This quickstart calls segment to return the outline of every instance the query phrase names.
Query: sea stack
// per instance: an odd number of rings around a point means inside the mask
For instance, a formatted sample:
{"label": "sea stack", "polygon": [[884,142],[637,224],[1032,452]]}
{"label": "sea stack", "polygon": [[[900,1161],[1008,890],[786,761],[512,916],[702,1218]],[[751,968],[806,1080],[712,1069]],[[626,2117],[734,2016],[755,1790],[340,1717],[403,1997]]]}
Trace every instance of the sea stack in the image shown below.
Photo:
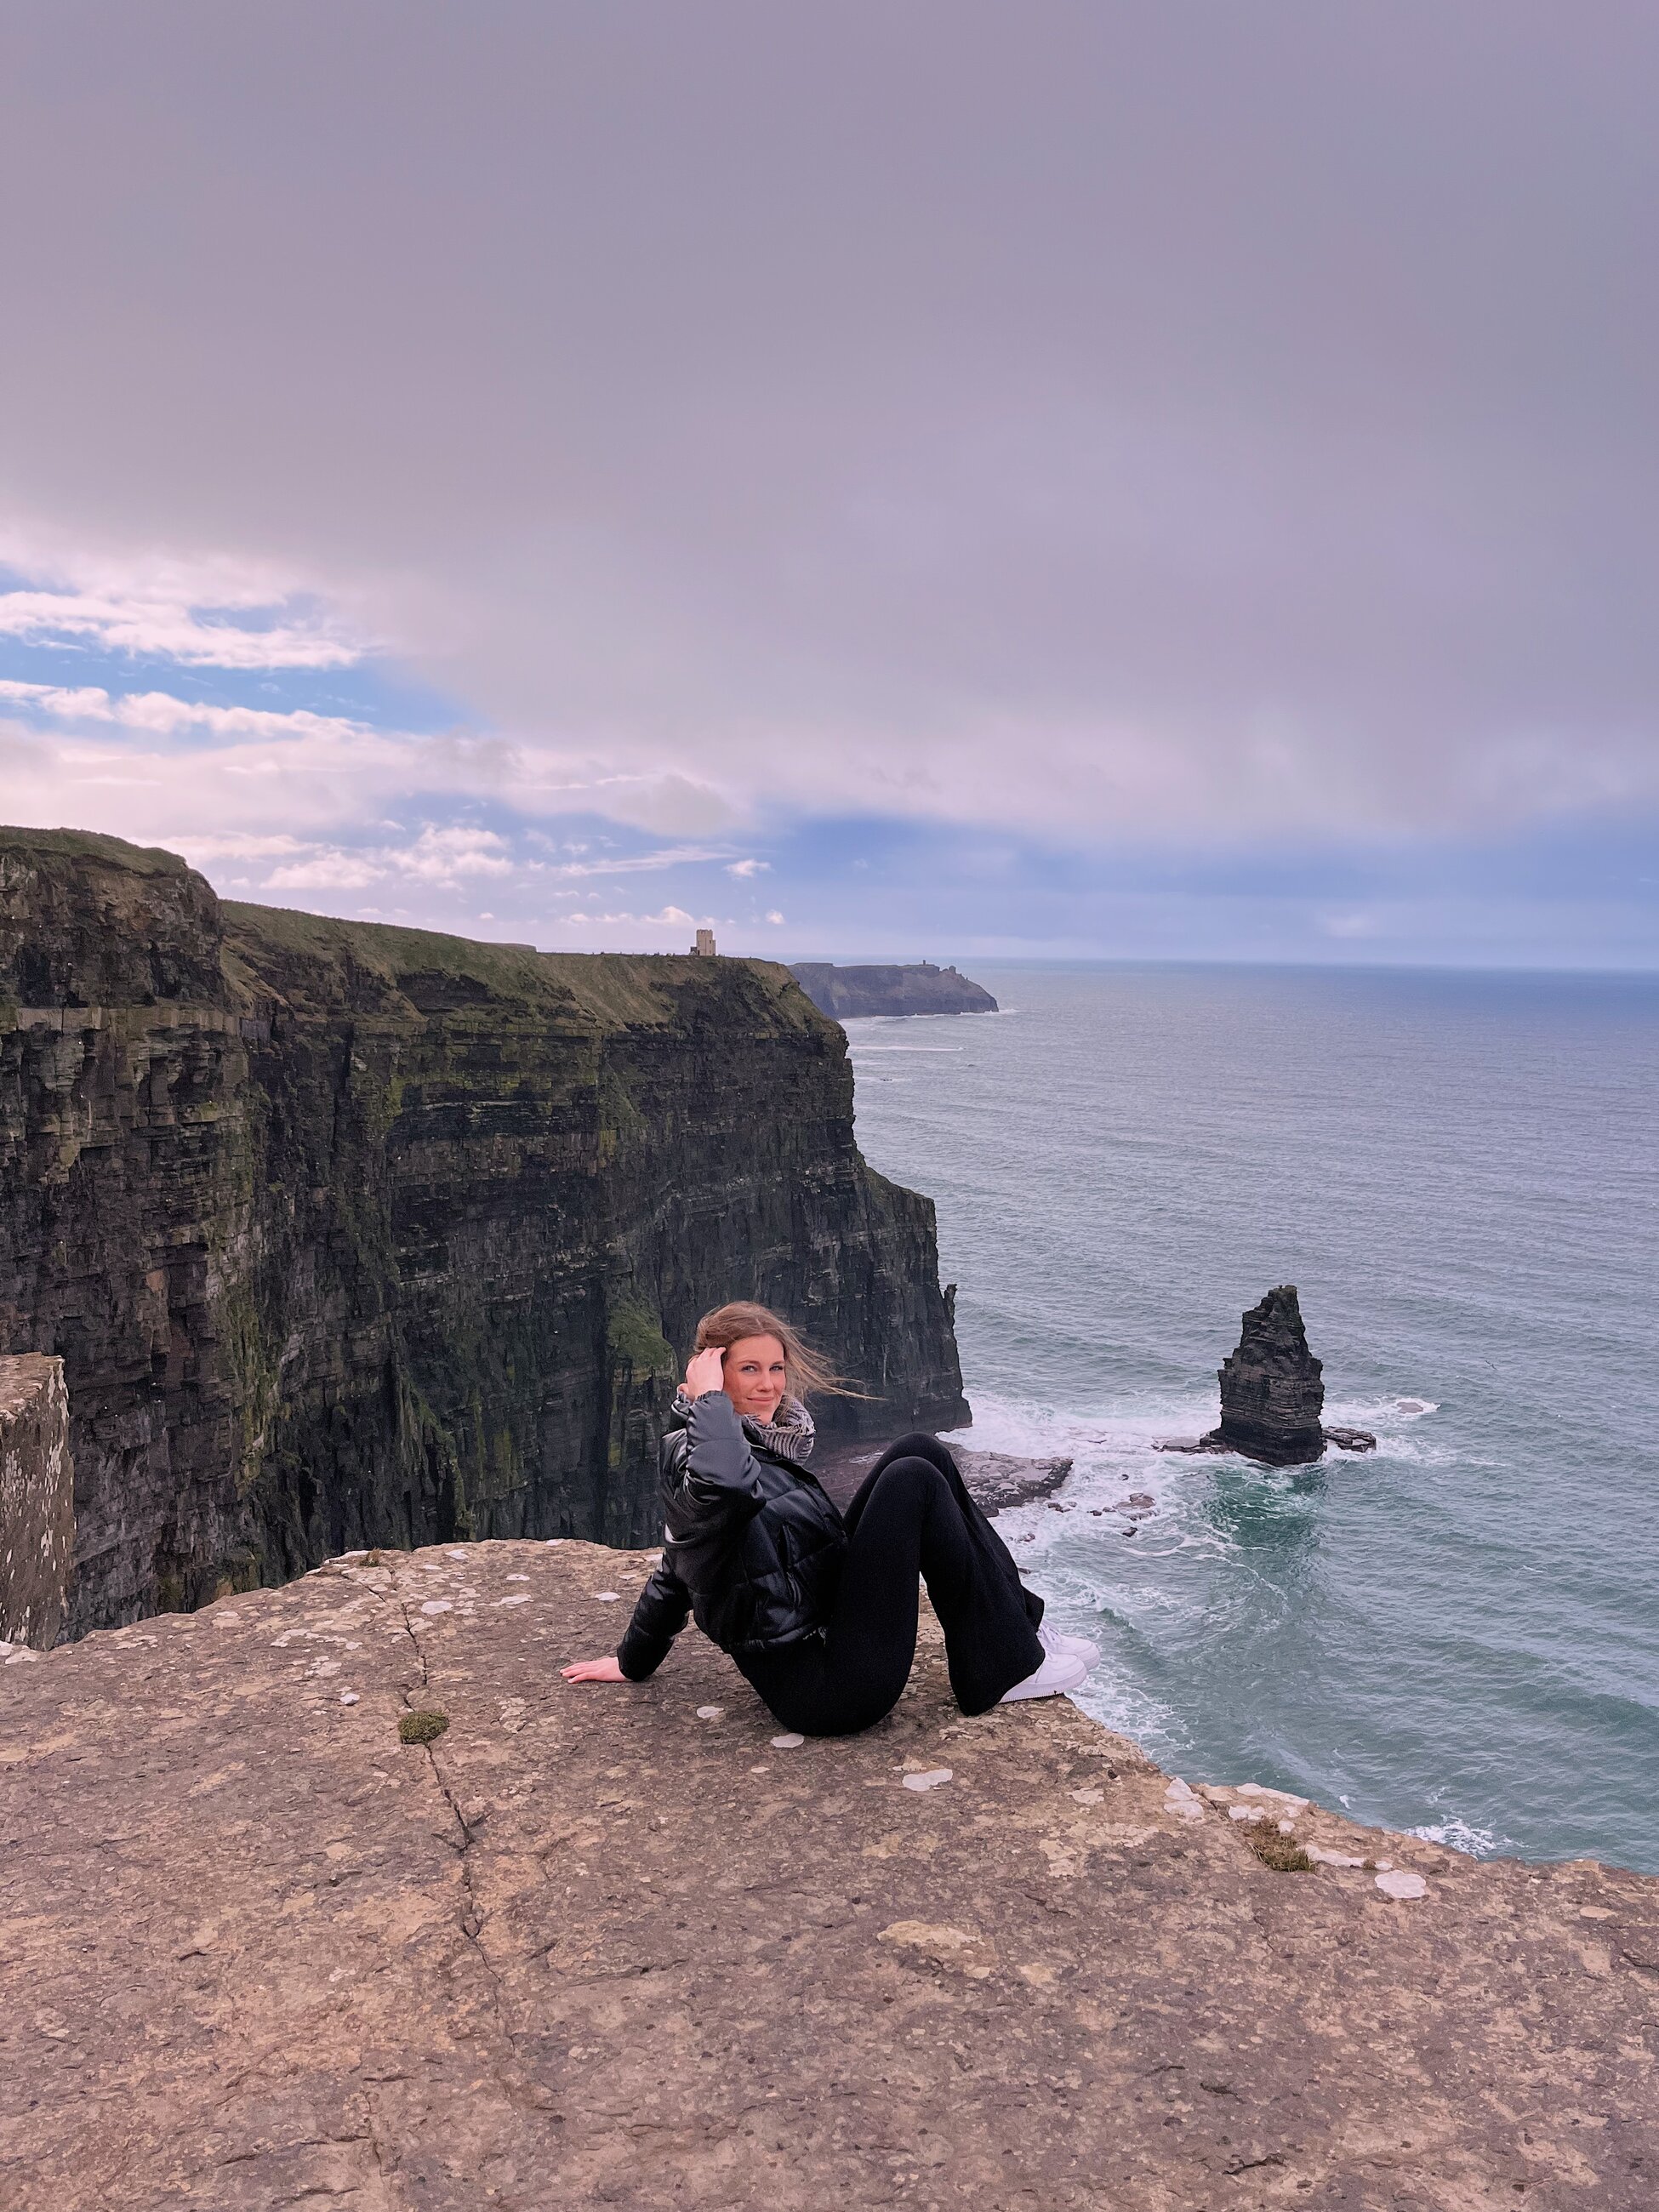
{"label": "sea stack", "polygon": [[1219,1425],[1201,1441],[1208,1448],[1231,1450],[1268,1464],[1284,1466],[1309,1463],[1322,1457],[1327,1441],[1322,1420],[1324,1398],[1322,1363],[1310,1350],[1295,1285],[1283,1285],[1270,1290],[1257,1305],[1243,1313],[1241,1342],[1220,1368],[1221,1416]]}

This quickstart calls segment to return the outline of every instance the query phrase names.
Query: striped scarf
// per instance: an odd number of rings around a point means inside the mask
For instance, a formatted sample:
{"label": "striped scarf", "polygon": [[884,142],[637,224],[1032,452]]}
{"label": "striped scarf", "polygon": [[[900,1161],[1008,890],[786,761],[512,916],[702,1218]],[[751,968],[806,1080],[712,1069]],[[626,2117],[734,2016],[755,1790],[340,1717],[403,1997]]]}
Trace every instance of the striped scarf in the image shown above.
{"label": "striped scarf", "polygon": [[[776,1419],[770,1423],[761,1423],[748,1416],[741,1417],[741,1425],[751,1442],[781,1457],[803,1464],[810,1457],[816,1440],[815,1423],[804,1404],[791,1396],[781,1401]],[[683,1418],[690,1413],[691,1402],[682,1389],[677,1391],[672,1409]]]}
{"label": "striped scarf", "polygon": [[741,1424],[750,1438],[772,1453],[802,1464],[811,1456],[815,1443],[815,1423],[805,1406],[798,1400],[787,1396],[780,1403],[775,1420],[764,1424],[745,1416]]}

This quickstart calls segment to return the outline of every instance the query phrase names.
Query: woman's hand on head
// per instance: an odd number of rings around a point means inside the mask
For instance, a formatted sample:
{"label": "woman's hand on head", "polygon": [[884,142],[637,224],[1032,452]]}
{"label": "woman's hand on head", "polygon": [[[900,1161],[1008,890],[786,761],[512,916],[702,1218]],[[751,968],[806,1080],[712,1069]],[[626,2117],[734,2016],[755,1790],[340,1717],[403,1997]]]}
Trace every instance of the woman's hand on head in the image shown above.
{"label": "woman's hand on head", "polygon": [[561,1670],[563,1679],[571,1683],[594,1682],[621,1682],[627,1680],[616,1656],[611,1656],[603,1658],[577,1662],[566,1666]]}
{"label": "woman's hand on head", "polygon": [[687,1397],[693,1399],[720,1390],[723,1386],[724,1352],[719,1347],[708,1347],[696,1353],[688,1364],[684,1388]]}

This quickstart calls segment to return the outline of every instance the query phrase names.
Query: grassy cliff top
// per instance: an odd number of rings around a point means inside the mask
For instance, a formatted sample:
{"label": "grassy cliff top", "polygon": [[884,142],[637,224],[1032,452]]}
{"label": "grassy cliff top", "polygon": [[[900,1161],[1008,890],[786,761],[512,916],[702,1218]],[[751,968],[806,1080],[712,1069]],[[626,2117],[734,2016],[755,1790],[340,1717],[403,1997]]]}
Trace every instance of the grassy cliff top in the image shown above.
{"label": "grassy cliff top", "polygon": [[189,872],[187,863],[179,855],[163,848],[140,847],[116,836],[67,829],[49,830],[13,825],[0,825],[0,850],[18,849],[55,857],[90,859],[147,875],[177,875]]}
{"label": "grassy cliff top", "polygon": [[[705,1006],[711,1013],[808,1030],[827,1026],[783,966],[769,961],[673,955],[561,952],[216,898],[208,882],[178,854],[94,832],[0,826],[0,857],[25,864],[13,878],[5,921],[10,938],[46,941],[40,974],[51,971],[52,996],[79,1003],[121,1004],[130,998],[221,998],[226,983],[247,1004],[276,1000],[306,1012],[459,1012],[473,1006],[599,1028],[678,1024]],[[186,948],[184,958],[157,977],[149,948]],[[48,989],[41,981],[16,994],[31,1001]]]}
{"label": "grassy cliff top", "polygon": [[366,987],[399,995],[422,1011],[517,1004],[524,1013],[592,1021],[602,1026],[665,1024],[683,1018],[688,996],[728,1001],[736,989],[758,1011],[807,1028],[820,1019],[785,968],[775,963],[680,955],[543,952],[530,945],[474,940],[436,932],[313,915],[301,911],[223,901],[227,952],[248,977],[315,1005],[361,998]]}

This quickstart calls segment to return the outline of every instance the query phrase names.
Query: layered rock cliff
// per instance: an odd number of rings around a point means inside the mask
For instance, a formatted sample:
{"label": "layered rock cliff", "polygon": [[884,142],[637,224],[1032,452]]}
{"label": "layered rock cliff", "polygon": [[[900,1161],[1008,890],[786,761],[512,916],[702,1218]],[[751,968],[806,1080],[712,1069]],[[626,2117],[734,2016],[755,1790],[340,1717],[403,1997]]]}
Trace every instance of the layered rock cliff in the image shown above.
{"label": "layered rock cliff", "polygon": [[78,1528],[70,1633],[288,1577],[355,1543],[560,1533],[638,1541],[653,1528],[653,1441],[696,1314],[726,1295],[775,1303],[873,1395],[819,1407],[831,1438],[966,1419],[929,1202],[875,1176],[856,1150],[846,1042],[776,965],[677,957],[557,955],[223,902],[176,856],[76,833],[0,830],[0,1351],[60,1353],[69,1381]]}
{"label": "layered rock cliff", "polygon": [[73,1558],[73,1471],[70,1450],[68,1404],[61,1360],[41,1355],[0,1358],[0,1644],[51,1649],[61,1627]]}
{"label": "layered rock cliff", "polygon": [[1323,1425],[1322,1364],[1309,1346],[1295,1285],[1277,1285],[1243,1315],[1241,1341],[1218,1370],[1221,1401],[1220,1425],[1199,1439],[1161,1439],[1155,1449],[1194,1454],[1237,1454],[1270,1466],[1301,1466],[1320,1460],[1328,1444],[1357,1454],[1375,1449],[1377,1437],[1370,1431]]}
{"label": "layered rock cliff", "polygon": [[1322,1362],[1310,1349],[1295,1285],[1275,1286],[1243,1316],[1241,1341],[1220,1367],[1221,1420],[1204,1441],[1217,1449],[1232,1450],[1271,1464],[1292,1465],[1316,1461],[1324,1451]]}
{"label": "layered rock cliff", "polygon": [[919,963],[886,966],[843,966],[825,963],[793,964],[790,971],[819,1009],[837,1020],[880,1015],[949,1014],[998,1012],[998,1000],[981,986],[959,974],[954,966],[941,969],[926,961]]}

